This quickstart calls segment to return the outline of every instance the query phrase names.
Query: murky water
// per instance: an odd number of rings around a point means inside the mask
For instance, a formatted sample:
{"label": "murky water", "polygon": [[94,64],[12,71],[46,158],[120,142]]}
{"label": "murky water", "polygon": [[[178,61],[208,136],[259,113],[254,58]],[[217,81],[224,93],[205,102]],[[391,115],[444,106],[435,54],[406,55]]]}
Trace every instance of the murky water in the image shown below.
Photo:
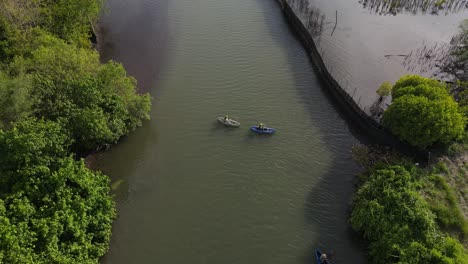
{"label": "murky water", "polygon": [[[129,73],[137,78],[140,89],[151,92],[154,98],[150,121],[98,158],[98,167],[111,176],[119,216],[114,225],[110,250],[102,262],[111,264],[122,263],[312,263],[314,247],[334,252],[334,263],[364,263],[363,251],[350,233],[347,216],[353,188],[352,182],[358,169],[350,157],[350,147],[358,142],[327,96],[302,47],[289,30],[275,0],[132,0],[108,0],[108,9],[103,17],[101,47],[104,60],[111,59],[123,62]],[[248,131],[248,126],[262,122],[279,130],[274,136],[259,136]],[[239,129],[230,129],[217,124],[215,118],[225,113],[242,123]]]}

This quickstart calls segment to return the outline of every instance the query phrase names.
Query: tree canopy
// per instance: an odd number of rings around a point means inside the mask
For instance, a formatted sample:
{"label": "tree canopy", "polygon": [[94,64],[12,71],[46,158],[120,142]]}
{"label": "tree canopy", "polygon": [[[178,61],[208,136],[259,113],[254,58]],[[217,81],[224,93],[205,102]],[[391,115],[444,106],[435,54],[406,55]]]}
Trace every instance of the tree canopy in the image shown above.
{"label": "tree canopy", "polygon": [[11,123],[28,116],[32,113],[30,95],[32,87],[32,79],[30,75],[23,74],[13,77],[11,77],[0,71],[0,128],[5,128],[11,125]]}
{"label": "tree canopy", "polygon": [[[74,141],[74,150],[79,151],[95,150],[114,143],[121,137],[141,125],[143,121],[149,119],[150,99],[149,94],[139,95],[136,90],[136,80],[128,75],[122,65],[112,61],[102,64],[96,51],[69,43],[52,35],[40,28],[27,29],[20,34],[12,34],[18,37],[10,39],[16,48],[5,50],[5,57],[10,59],[6,73],[0,73],[0,95],[5,94],[4,100],[0,99],[0,105],[4,105],[4,115],[0,114],[0,127],[4,127],[21,118],[32,115],[38,117],[60,122],[66,129],[65,130]],[[29,40],[25,44],[15,45],[25,39]],[[12,50],[16,53],[11,59],[9,56]]]}
{"label": "tree canopy", "polygon": [[93,25],[96,21],[100,13],[103,2],[102,0],[5,0],[0,3],[0,12],[9,22],[13,26],[22,30],[34,27],[40,27],[49,32],[55,36],[65,40],[70,43],[77,44],[81,46],[89,46],[89,33]]}
{"label": "tree canopy", "polygon": [[108,194],[110,190],[107,177],[98,172],[93,172],[86,168],[83,161],[75,161],[68,153],[68,147],[71,142],[58,123],[48,121],[29,119],[17,123],[10,131],[0,131],[0,263],[97,263],[97,259],[105,253],[110,236],[111,224],[115,214],[112,200]]}
{"label": "tree canopy", "polygon": [[98,53],[72,45],[50,36],[41,46],[32,52],[31,57],[25,61],[13,62],[13,67],[22,68],[34,74],[32,94],[34,98],[34,114],[39,117],[61,122],[75,141],[75,147],[79,150],[93,150],[105,145],[113,144],[121,137],[141,125],[143,120],[149,119],[150,99],[149,95],[137,95],[136,90],[136,80],[127,75],[122,65],[111,61],[105,64],[100,64]]}
{"label": "tree canopy", "polygon": [[463,134],[466,124],[466,118],[463,114],[458,105],[449,94],[444,84],[434,80],[415,75],[403,76],[393,87],[392,94],[392,103],[388,109],[384,112],[383,119],[383,124],[388,127],[395,134],[412,145],[423,148],[425,148],[436,143],[448,143],[452,140],[461,138]]}
{"label": "tree canopy", "polygon": [[112,222],[115,217],[114,203],[111,198],[108,177],[99,172],[89,170],[80,158],[81,154],[115,143],[121,137],[141,125],[143,121],[149,119],[150,99],[148,94],[137,94],[136,80],[128,75],[122,65],[113,61],[101,63],[98,53],[90,47],[89,37],[102,5],[103,0],[2,0],[0,4],[0,234],[0,263],[18,264],[39,263],[98,263],[98,259],[107,251]]}

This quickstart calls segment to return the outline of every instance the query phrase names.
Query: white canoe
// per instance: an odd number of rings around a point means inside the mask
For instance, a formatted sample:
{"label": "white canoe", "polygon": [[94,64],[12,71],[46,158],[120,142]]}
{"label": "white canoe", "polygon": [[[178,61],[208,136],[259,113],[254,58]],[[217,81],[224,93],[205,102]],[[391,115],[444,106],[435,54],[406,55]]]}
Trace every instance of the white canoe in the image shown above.
{"label": "white canoe", "polygon": [[234,120],[230,119],[225,120],[224,117],[218,117],[217,120],[221,123],[227,126],[234,127],[239,127],[240,125],[240,123]]}

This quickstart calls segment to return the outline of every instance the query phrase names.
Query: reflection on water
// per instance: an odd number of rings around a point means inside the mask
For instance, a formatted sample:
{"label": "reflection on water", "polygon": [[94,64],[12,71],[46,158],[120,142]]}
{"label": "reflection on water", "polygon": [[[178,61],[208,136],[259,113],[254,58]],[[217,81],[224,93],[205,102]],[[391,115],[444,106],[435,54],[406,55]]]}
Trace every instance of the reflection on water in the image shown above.
{"label": "reflection on water", "polygon": [[366,8],[375,13],[386,15],[387,14],[397,15],[399,13],[406,12],[410,12],[414,14],[422,13],[423,14],[428,14],[439,15],[457,12],[464,9],[468,7],[468,0],[399,0],[360,0],[359,2]]}

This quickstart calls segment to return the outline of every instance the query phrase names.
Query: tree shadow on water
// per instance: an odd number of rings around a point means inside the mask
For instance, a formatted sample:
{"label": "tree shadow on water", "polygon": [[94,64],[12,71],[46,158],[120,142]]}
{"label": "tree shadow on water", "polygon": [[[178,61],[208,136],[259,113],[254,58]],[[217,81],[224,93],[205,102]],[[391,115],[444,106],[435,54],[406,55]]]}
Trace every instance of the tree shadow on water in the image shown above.
{"label": "tree shadow on water", "polygon": [[137,80],[139,92],[154,92],[161,74],[168,62],[167,54],[171,39],[171,35],[168,26],[168,7],[169,3],[166,1],[137,1],[109,0],[106,3],[105,11],[99,22],[100,28],[99,44],[100,48],[101,60],[105,62],[111,60],[117,61],[123,64],[129,75],[133,76]]}
{"label": "tree shadow on water", "polygon": [[[159,76],[167,63],[167,50],[169,46],[170,36],[168,29],[168,1],[140,1],[108,0],[105,5],[104,12],[99,21],[100,33],[98,38],[100,55],[103,62],[113,60],[122,63],[128,74],[136,79],[138,90],[142,92],[149,92],[157,94]],[[128,181],[135,167],[142,163],[146,154],[150,151],[149,147],[156,144],[157,131],[152,121],[148,121],[141,127],[120,139],[118,144],[111,147],[108,151],[98,154],[97,168],[111,176],[113,191],[118,202],[126,200],[130,188]],[[153,115],[154,111],[149,112]]]}

